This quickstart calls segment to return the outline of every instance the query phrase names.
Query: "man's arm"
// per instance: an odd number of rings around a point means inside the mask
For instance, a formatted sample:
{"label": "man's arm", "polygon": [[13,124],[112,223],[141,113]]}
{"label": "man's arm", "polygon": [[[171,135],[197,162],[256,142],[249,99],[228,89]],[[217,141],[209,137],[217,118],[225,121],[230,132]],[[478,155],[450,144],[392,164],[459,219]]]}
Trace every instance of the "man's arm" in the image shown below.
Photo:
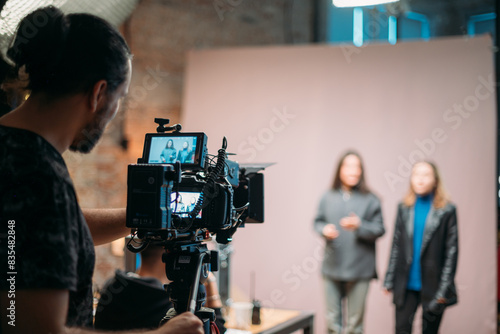
{"label": "man's arm", "polygon": [[7,298],[7,291],[0,291],[0,303],[2,311],[6,310],[10,303],[15,302],[14,307],[14,311],[9,313],[14,316],[10,318],[3,316],[1,320],[2,329],[2,333],[6,334],[37,333],[64,333],[65,320],[67,316],[69,294],[68,290],[61,290],[45,289],[43,290],[17,290],[15,293],[15,299]]}
{"label": "man's arm", "polygon": [[[15,302],[15,323],[7,324],[11,320],[5,316],[0,320],[3,334],[22,334],[26,333],[49,334],[88,334],[107,333],[105,332],[97,332],[89,329],[73,328],[69,328],[65,326],[65,321],[67,314],[69,294],[68,290],[42,289],[38,290],[22,290],[16,291]],[[179,333],[192,334],[204,334],[201,320],[191,313],[187,312],[173,318],[165,325],[153,331],[148,331],[112,332],[115,334],[139,333],[150,334],[175,334]],[[5,310],[9,301],[6,290],[0,293],[0,307]]]}
{"label": "man's arm", "polygon": [[130,228],[126,228],[126,208],[120,209],[82,209],[84,215],[88,225],[95,245],[101,245],[126,236],[130,233]]}

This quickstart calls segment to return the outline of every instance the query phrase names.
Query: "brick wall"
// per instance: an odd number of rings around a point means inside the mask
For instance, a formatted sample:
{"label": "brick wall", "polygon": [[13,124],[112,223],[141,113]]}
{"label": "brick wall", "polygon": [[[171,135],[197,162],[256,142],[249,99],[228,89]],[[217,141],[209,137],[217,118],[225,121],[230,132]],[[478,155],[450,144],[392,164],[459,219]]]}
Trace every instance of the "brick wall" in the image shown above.
{"label": "brick wall", "polygon": [[[110,123],[100,143],[93,152],[85,156],[66,152],[65,158],[73,178],[81,206],[96,208],[126,207],[126,169],[128,164],[133,163],[142,155],[142,147],[145,133],[154,132],[156,127],[152,120],[156,117],[170,118],[172,123],[178,123],[182,109],[182,99],[186,52],[193,49],[294,44],[309,43],[312,39],[312,0],[217,0],[213,1],[191,0],[142,0],[122,30],[134,54],[132,80],[129,91],[129,95],[117,117]],[[123,268],[123,256],[113,254],[110,244],[96,247],[97,259],[94,281],[100,288],[105,280],[112,276],[115,268]]]}

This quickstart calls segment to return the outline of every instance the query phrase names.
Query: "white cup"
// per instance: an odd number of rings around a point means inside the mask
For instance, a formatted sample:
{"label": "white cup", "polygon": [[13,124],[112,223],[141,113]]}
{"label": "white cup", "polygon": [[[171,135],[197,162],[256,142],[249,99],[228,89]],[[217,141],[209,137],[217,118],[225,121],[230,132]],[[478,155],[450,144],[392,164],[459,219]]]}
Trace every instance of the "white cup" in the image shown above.
{"label": "white cup", "polygon": [[234,302],[231,306],[234,313],[235,325],[236,329],[249,329],[252,321],[252,316],[253,304],[248,302]]}

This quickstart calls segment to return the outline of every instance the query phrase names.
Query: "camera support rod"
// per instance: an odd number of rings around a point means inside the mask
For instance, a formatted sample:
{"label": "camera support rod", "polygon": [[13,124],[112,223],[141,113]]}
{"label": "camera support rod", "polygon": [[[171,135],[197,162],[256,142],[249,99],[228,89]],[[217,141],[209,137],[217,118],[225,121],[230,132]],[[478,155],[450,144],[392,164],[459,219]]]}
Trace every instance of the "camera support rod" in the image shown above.
{"label": "camera support rod", "polygon": [[189,303],[188,307],[190,308],[186,311],[188,311],[194,314],[196,310],[197,301],[197,297],[199,286],[202,267],[204,258],[207,254],[208,253],[203,252],[199,254],[198,255],[196,269],[196,273],[194,277],[194,282],[190,291],[189,296]]}

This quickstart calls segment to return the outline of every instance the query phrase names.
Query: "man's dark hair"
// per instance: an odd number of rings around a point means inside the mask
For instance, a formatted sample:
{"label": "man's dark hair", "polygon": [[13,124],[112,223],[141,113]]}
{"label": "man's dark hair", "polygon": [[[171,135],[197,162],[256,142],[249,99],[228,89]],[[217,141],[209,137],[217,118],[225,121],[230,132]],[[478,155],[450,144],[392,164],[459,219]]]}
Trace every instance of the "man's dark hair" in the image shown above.
{"label": "man's dark hair", "polygon": [[148,264],[155,263],[160,259],[162,258],[162,254],[165,252],[164,247],[157,245],[148,245],[140,254],[142,263],[146,263]]}
{"label": "man's dark hair", "polygon": [[363,161],[359,153],[355,151],[351,150],[344,153],[339,160],[335,174],[334,179],[332,186],[332,189],[337,190],[341,190],[342,182],[340,178],[340,170],[347,156],[351,155],[355,156],[359,159],[361,168],[361,174],[359,182],[354,188],[356,190],[362,193],[369,193],[371,192],[366,183],[365,179],[364,166]]}
{"label": "man's dark hair", "polygon": [[52,6],[35,10],[22,19],[7,55],[15,64],[17,70],[24,68],[24,72],[29,76],[26,88],[33,94],[42,93],[52,97],[62,96],[75,93],[90,91],[95,83],[100,80],[106,80],[108,92],[112,92],[126,79],[128,68],[128,61],[131,57],[131,52],[124,39],[115,28],[101,18],[88,14],[66,14]]}

